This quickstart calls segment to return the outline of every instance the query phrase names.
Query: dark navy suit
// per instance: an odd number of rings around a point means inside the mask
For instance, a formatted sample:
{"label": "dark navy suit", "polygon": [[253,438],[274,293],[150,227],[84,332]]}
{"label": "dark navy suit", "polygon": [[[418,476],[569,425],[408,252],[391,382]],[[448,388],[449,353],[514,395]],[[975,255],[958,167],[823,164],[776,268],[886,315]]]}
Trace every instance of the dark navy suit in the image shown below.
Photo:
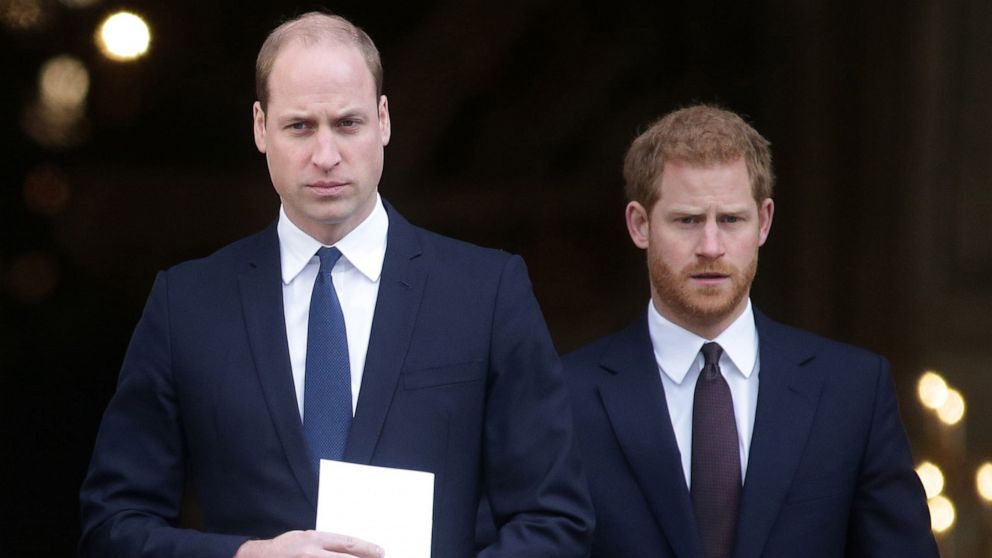
{"label": "dark navy suit", "polygon": [[[924,494],[916,474],[898,411],[888,364],[882,357],[776,323],[756,311],[755,316],[759,340],[760,375],[757,407],[737,530],[734,558],[781,557],[937,557]],[[626,329],[591,344],[562,359],[576,419],[576,432],[597,515],[593,557],[695,558],[702,555],[697,526],[649,334],[646,315]]]}
{"label": "dark navy suit", "polygon": [[[268,538],[289,530],[314,528],[318,476],[310,460],[297,405],[286,339],[278,240],[275,225],[203,259],[181,264],[158,276],[125,358],[118,387],[101,424],[89,472],[82,488],[82,556],[97,558],[157,557],[230,558],[247,537]],[[387,204],[390,227],[361,390],[344,460],[435,473],[433,557],[463,558],[474,554],[476,508],[483,493],[491,504],[500,535],[480,556],[585,556],[593,521],[585,482],[574,447],[572,425],[558,360],[520,258],[455,241],[413,227]],[[182,508],[195,501],[197,531],[179,526]]]}

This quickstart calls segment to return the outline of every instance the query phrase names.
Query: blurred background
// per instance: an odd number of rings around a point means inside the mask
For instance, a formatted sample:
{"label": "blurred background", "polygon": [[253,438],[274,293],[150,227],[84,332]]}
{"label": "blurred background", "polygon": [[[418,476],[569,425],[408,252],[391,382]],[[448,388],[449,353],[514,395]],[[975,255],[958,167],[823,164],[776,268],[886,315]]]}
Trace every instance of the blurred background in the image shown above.
{"label": "blurred background", "polygon": [[[267,32],[286,17],[323,6],[362,25],[381,48],[393,125],[381,191],[410,221],[445,234],[523,254],[557,346],[563,353],[622,326],[643,311],[649,297],[643,255],[631,245],[624,229],[620,161],[633,136],[661,114],[692,102],[716,102],[743,114],[772,142],[777,176],[776,218],[753,292],[754,303],[774,318],[883,353],[891,359],[902,412],[929,497],[943,557],[992,557],[992,415],[986,406],[992,387],[992,257],[990,164],[992,146],[992,4],[986,0],[895,2],[761,0],[749,3],[525,0],[481,1],[270,3],[265,7],[222,1],[0,0],[0,48],[4,58],[0,91],[0,384],[4,456],[1,557],[72,557],[78,533],[77,496],[100,416],[112,392],[126,345],[157,270],[210,252],[273,221],[279,205],[251,136],[254,57]],[[123,9],[134,15],[107,19]]]}

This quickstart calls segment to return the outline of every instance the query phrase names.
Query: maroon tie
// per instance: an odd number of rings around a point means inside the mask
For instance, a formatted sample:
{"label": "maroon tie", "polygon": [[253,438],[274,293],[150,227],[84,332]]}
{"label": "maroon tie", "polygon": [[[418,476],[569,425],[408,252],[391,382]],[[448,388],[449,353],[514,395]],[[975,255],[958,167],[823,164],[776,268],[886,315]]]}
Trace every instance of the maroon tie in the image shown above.
{"label": "maroon tie", "polygon": [[729,558],[733,550],[741,488],[741,468],[736,423],[730,389],[719,368],[719,359],[723,351],[719,344],[711,342],[702,345],[704,364],[696,384],[694,395],[692,431],[691,495],[702,542],[704,558]]}

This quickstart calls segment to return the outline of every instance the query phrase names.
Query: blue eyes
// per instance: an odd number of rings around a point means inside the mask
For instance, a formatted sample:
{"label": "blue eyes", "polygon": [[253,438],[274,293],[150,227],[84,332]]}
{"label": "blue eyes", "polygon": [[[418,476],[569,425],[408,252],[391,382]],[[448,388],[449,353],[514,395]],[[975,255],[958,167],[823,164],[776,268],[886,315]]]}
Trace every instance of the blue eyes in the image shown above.
{"label": "blue eyes", "polygon": [[[343,132],[350,133],[357,132],[360,128],[362,123],[359,119],[345,118],[335,123],[334,127]],[[306,132],[314,129],[318,126],[306,121],[299,121],[297,122],[292,122],[286,125],[284,129],[294,132]]]}
{"label": "blue eyes", "polygon": [[[703,223],[706,221],[706,217],[702,216],[687,216],[683,217],[675,218],[675,222],[682,225],[691,225]],[[718,217],[718,222],[722,224],[736,224],[744,221],[743,217],[736,215],[726,215]]]}

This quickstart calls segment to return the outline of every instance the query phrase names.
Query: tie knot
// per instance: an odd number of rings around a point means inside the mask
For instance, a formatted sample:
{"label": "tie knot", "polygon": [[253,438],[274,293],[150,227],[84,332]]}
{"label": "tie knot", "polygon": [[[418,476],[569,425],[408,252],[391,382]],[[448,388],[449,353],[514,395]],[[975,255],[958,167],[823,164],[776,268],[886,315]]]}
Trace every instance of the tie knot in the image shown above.
{"label": "tie knot", "polygon": [[339,259],[343,255],[338,248],[323,246],[317,251],[317,255],[320,260],[320,271],[323,272],[329,273]]}
{"label": "tie knot", "polygon": [[708,342],[702,346],[701,351],[704,357],[704,367],[710,365],[719,366],[719,360],[723,352],[722,348],[718,343],[712,342]]}

